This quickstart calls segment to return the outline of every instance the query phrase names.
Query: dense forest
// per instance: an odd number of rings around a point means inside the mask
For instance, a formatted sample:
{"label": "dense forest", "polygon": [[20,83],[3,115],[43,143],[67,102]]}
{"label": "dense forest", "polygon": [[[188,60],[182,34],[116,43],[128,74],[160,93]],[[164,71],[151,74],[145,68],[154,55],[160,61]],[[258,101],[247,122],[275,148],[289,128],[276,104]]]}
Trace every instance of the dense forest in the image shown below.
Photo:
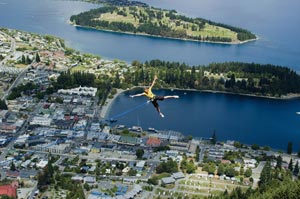
{"label": "dense forest", "polygon": [[207,90],[224,91],[245,94],[253,94],[263,96],[271,96],[278,97],[292,93],[300,93],[300,76],[294,71],[286,67],[270,65],[264,65],[252,63],[227,62],[223,63],[212,63],[207,66],[189,66],[183,63],[173,62],[169,62],[158,60],[153,60],[142,63],[135,61],[131,64],[137,68],[133,72],[133,74],[129,73],[124,75],[123,84],[141,85],[149,85],[156,73],[160,80],[157,84],[162,87],[173,87],[185,89]]}
{"label": "dense forest", "polygon": [[[244,41],[254,39],[257,37],[249,31],[244,29],[220,23],[216,23],[202,18],[192,18],[180,15],[174,10],[169,11],[156,8],[142,7],[137,7],[133,6],[129,7],[124,7],[106,6],[71,16],[70,21],[76,25],[87,27],[92,27],[98,29],[145,34],[166,37],[195,40],[202,41],[223,42],[227,43]],[[111,14],[106,18],[101,17],[105,14]]]}

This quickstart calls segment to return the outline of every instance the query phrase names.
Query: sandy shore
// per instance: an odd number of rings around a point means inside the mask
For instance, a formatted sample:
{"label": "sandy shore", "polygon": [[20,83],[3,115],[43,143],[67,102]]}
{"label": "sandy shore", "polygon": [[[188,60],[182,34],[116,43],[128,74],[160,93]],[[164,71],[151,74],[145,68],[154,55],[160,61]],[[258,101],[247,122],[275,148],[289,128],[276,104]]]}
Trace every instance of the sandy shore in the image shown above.
{"label": "sandy shore", "polygon": [[104,107],[103,105],[101,109],[100,116],[101,118],[105,118],[107,117],[107,113],[108,113],[111,107],[112,102],[118,97],[118,95],[126,91],[126,90],[121,89],[117,89],[117,93],[112,97],[114,98],[107,98]]}

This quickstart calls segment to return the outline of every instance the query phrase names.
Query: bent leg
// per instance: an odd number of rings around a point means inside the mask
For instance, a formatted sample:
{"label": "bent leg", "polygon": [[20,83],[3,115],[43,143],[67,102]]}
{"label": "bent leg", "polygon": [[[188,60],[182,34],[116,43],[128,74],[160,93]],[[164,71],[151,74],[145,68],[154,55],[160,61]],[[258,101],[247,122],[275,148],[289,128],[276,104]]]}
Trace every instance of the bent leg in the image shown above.
{"label": "bent leg", "polygon": [[162,113],[161,112],[158,104],[156,99],[152,101],[152,103],[156,109],[158,113],[159,113],[161,117],[164,117],[164,114]]}
{"label": "bent leg", "polygon": [[158,112],[160,113],[159,104],[158,106],[157,100],[153,100],[152,103]]}

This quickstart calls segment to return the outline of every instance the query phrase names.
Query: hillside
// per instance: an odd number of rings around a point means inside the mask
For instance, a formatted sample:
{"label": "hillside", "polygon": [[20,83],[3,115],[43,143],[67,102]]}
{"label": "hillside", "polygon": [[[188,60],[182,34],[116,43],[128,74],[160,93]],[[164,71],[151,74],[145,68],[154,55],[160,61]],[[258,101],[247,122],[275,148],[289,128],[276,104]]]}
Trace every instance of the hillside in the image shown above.
{"label": "hillside", "polygon": [[111,6],[106,6],[100,8],[91,10],[80,14],[71,16],[70,20],[73,24],[86,27],[90,27],[102,30],[109,30],[130,33],[141,34],[165,37],[180,39],[185,39],[199,41],[201,41],[231,43],[240,43],[251,40],[256,39],[255,35],[248,31],[240,28],[214,22],[200,18],[190,18],[179,14],[174,10],[165,10],[156,8],[132,6],[119,7]]}

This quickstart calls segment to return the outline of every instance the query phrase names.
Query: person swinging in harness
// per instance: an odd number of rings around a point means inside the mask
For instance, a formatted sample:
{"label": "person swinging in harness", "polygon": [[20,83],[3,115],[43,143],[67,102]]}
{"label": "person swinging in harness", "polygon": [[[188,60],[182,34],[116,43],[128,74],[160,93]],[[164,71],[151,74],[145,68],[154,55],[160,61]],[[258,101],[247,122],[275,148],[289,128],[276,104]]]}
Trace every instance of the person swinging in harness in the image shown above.
{"label": "person swinging in harness", "polygon": [[138,94],[134,95],[130,95],[130,97],[134,98],[132,97],[145,96],[149,98],[149,99],[152,103],[161,117],[164,117],[164,114],[160,111],[159,104],[157,102],[158,100],[163,101],[164,99],[175,98],[179,98],[179,96],[178,95],[166,96],[156,96],[156,95],[152,93],[152,87],[154,86],[156,79],[157,81],[157,77],[156,74],[152,83],[149,88],[145,88],[143,93]]}

